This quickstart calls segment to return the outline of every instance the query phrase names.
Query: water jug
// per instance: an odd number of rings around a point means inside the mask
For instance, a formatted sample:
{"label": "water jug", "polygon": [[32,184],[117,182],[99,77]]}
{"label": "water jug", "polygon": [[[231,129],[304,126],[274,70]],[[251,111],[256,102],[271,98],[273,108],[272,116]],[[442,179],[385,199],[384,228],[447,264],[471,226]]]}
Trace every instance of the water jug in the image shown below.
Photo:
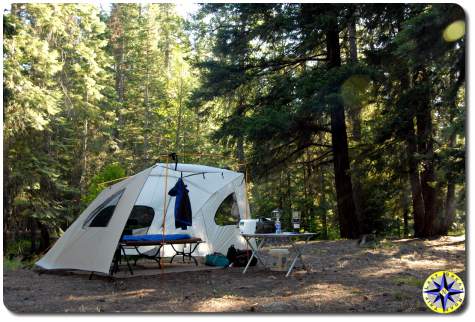
{"label": "water jug", "polygon": [[282,232],[281,229],[281,224],[279,219],[277,219],[275,223],[276,233],[279,234]]}

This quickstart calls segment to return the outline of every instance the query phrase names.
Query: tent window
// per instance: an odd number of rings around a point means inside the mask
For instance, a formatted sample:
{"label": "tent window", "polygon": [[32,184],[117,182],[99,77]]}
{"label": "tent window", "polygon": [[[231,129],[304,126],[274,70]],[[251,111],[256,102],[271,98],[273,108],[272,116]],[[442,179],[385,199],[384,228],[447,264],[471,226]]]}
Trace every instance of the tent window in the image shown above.
{"label": "tent window", "polygon": [[125,189],[124,189],[117,192],[108,198],[100,205],[93,211],[89,215],[83,225],[83,228],[87,226],[92,227],[107,227],[108,224],[114,212],[115,208],[119,201]]}
{"label": "tent window", "polygon": [[222,226],[231,225],[235,225],[239,222],[240,218],[236,196],[233,192],[232,194],[228,195],[221,204],[216,212],[214,220],[217,225]]}
{"label": "tent window", "polygon": [[152,207],[137,205],[134,206],[124,229],[124,233],[128,235],[131,234],[145,234],[152,223],[154,218],[154,210]]}

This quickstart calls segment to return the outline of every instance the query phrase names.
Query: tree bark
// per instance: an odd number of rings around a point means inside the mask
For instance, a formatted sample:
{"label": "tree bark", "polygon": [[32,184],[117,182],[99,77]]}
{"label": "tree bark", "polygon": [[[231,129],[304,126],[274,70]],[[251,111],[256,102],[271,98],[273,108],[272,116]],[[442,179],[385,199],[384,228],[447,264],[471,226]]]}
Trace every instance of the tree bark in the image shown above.
{"label": "tree bark", "polygon": [[351,14],[353,15],[349,23],[348,24],[348,31],[349,51],[349,60],[352,62],[357,62],[357,47],[356,38],[357,40],[356,33],[356,18],[354,15],[355,13]]}
{"label": "tree bark", "polygon": [[177,120],[177,124],[175,136],[175,151],[177,152],[179,151],[180,143],[180,136],[182,125],[182,118],[183,114],[182,109],[183,99],[183,79],[181,75],[180,76],[180,87],[178,92],[179,94],[178,101]]}
{"label": "tree bark", "polygon": [[[322,168],[320,172],[319,170],[320,176],[320,182],[321,192],[320,203],[324,202],[326,197],[325,196],[325,180],[324,176],[325,172]],[[323,235],[323,239],[328,239],[328,228],[327,217],[327,213],[326,208],[325,210],[322,214],[322,223]]]}
{"label": "tree bark", "polygon": [[39,227],[40,231],[40,244],[38,249],[38,253],[41,253],[45,251],[49,248],[50,244],[50,236],[49,231],[46,225],[42,224],[41,222],[37,221],[37,226]]}
{"label": "tree bark", "polygon": [[[443,212],[443,216],[440,229],[440,235],[447,235],[454,221],[455,217],[456,202],[455,201],[455,181],[452,174],[448,172],[447,185],[447,191],[445,199],[445,207]],[[455,147],[456,134],[454,130],[449,137],[448,147],[451,148]],[[453,115],[450,120],[453,121]]]}
{"label": "tree bark", "polygon": [[[244,142],[244,138],[241,132],[240,134],[239,132],[239,136],[237,136],[236,141],[236,157],[239,163],[238,167],[238,171],[240,172],[244,172],[245,170],[245,159]],[[240,118],[244,116],[244,94],[239,92],[238,102],[236,111],[236,115]]]}
{"label": "tree bark", "polygon": [[[332,143],[333,156],[337,202],[337,207],[340,232],[341,238],[358,238],[359,234],[358,223],[356,215],[350,171],[350,166],[348,152],[348,143],[345,119],[345,113],[344,108],[341,102],[337,101],[331,109],[331,121]],[[326,41],[328,64],[329,69],[341,67],[341,62],[338,25],[337,20],[337,15],[333,12],[329,12],[329,25],[326,31]]]}
{"label": "tree bark", "polygon": [[[417,150],[417,145],[414,121],[414,106],[406,106],[405,109],[406,118],[404,125],[403,135],[405,135],[406,147],[406,155],[408,174],[412,198],[414,237],[418,238],[423,237],[425,214],[425,208],[420,178],[419,167],[419,162],[416,158]],[[404,92],[410,90],[409,72],[405,72],[400,76],[401,82],[401,95],[404,95]]]}
{"label": "tree bark", "polygon": [[30,232],[30,243],[31,241],[30,250],[30,254],[35,254],[37,250],[37,223],[36,219],[32,218],[29,218],[28,220]]}
{"label": "tree bark", "polygon": [[85,195],[87,187],[86,186],[87,183],[88,157],[87,153],[88,149],[88,122],[87,115],[85,121],[84,119],[83,135],[82,139],[81,164],[80,185],[80,195],[81,197]]}
{"label": "tree bark", "polygon": [[456,202],[455,201],[455,184],[453,181],[449,181],[447,188],[446,198],[445,203],[444,216],[440,232],[441,235],[447,235],[454,221],[455,217]]}
{"label": "tree bark", "polygon": [[[422,170],[420,174],[422,193],[424,201],[425,215],[423,233],[424,237],[430,237],[437,234],[436,219],[436,213],[437,195],[435,186],[436,184],[436,178],[434,164],[434,157],[432,131],[432,118],[430,104],[430,99],[428,90],[423,90],[422,94],[419,98],[419,107],[416,114],[417,132],[418,153],[423,156],[422,162]],[[418,76],[421,82],[419,86],[424,87],[427,80],[426,72],[423,69]]]}
{"label": "tree bark", "polygon": [[112,136],[119,146],[122,147],[120,136],[120,130],[123,125],[123,118],[121,110],[124,106],[125,82],[126,75],[125,74],[125,59],[126,43],[124,35],[124,29],[121,13],[121,4],[113,4],[111,12],[110,25],[111,32],[110,41],[112,45],[112,52],[114,59],[115,90],[117,95],[118,105],[115,110],[115,113],[118,120],[112,131]]}
{"label": "tree bark", "polygon": [[406,188],[405,181],[404,183],[404,187],[401,196],[401,206],[403,213],[403,235],[406,239],[409,235],[409,207],[408,192]]}
{"label": "tree bark", "polygon": [[[359,156],[355,156],[354,166],[352,168],[352,181],[355,210],[359,225],[359,230],[360,234],[367,234],[371,232],[371,223],[368,223],[364,215],[362,202],[363,198],[363,187],[359,176],[360,174],[357,168],[362,161]],[[361,142],[361,104],[357,103],[350,106],[348,106],[349,110],[349,116],[352,126],[352,138],[357,144]],[[352,18],[348,24],[348,35],[349,59],[350,63],[357,63],[356,22],[356,18],[353,13]]]}
{"label": "tree bark", "polygon": [[10,186],[11,186],[10,175],[10,169],[8,157],[9,149],[9,141],[7,138],[4,142],[3,151],[3,162],[4,160],[3,169],[3,182],[4,186],[3,193],[3,251],[5,255],[9,241],[8,238],[9,223],[12,216],[12,201],[13,201]]}
{"label": "tree bark", "polygon": [[407,157],[408,163],[409,179],[411,187],[414,223],[414,237],[423,237],[425,213],[425,209],[419,173],[418,168],[418,162],[415,158],[415,156],[417,149],[415,138],[414,128],[412,120],[410,121],[406,131]]}
{"label": "tree bark", "polygon": [[150,50],[149,46],[150,42],[150,28],[147,24],[146,39],[146,47],[147,45],[146,54],[146,70],[144,92],[144,107],[145,113],[143,135],[144,133],[144,146],[143,148],[144,152],[143,159],[144,165],[148,165],[149,159],[149,146],[150,118],[149,96],[150,78],[151,61],[150,60]]}

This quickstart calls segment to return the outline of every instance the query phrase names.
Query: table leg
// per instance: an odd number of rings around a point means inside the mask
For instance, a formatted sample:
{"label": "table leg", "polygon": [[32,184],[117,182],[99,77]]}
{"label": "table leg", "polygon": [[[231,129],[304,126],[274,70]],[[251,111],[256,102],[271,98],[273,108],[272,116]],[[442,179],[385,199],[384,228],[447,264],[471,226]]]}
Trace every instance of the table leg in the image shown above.
{"label": "table leg", "polygon": [[159,268],[161,269],[161,265],[160,260],[161,259],[160,252],[163,245],[158,245],[157,247],[157,251],[152,255],[147,255],[143,253],[142,254],[138,248],[140,246],[134,246],[135,249],[138,254],[139,257],[153,260],[157,263]]}
{"label": "table leg", "polygon": [[130,264],[125,251],[124,247],[120,245],[120,249],[121,249],[124,255],[124,257],[126,261],[129,271],[131,274],[132,275],[133,275],[133,271]]}
{"label": "table leg", "polygon": [[[295,250],[296,254],[289,269],[286,274],[285,277],[288,277],[291,273],[296,263],[297,259],[301,259],[300,260],[305,270],[309,273],[310,273],[310,271],[303,259],[302,254],[303,251],[296,245],[296,241],[291,239],[291,244],[293,249]],[[309,236],[305,241],[305,245],[307,245],[307,243],[310,238]]]}
{"label": "table leg", "polygon": [[262,248],[265,242],[265,238],[262,238],[260,242],[257,242],[257,238],[256,237],[256,242],[257,246],[255,250],[254,248],[251,243],[250,243],[248,238],[245,238],[246,241],[249,246],[252,250],[252,254],[243,272],[243,274],[245,274],[253,258],[256,257],[261,263],[265,268],[266,266],[266,265],[262,259],[258,255],[259,252]]}
{"label": "table leg", "polygon": [[183,258],[183,262],[185,262],[185,257],[189,258],[189,261],[193,260],[197,267],[198,265],[198,263],[194,256],[192,254],[196,249],[198,247],[199,243],[189,243],[189,251],[186,251],[186,244],[184,244],[183,249],[183,251],[176,250],[173,244],[170,244],[175,252],[170,261],[171,264],[176,256],[182,256]]}
{"label": "table leg", "polygon": [[[257,252],[254,252],[254,257],[265,267],[267,266],[265,262],[259,255],[259,251],[255,251]],[[263,245],[265,238],[262,238],[261,243],[262,244],[261,246],[257,240],[256,241],[256,249],[260,250],[263,246]],[[247,241],[248,244],[250,248],[254,251],[255,249],[249,241]]]}
{"label": "table leg", "polygon": [[[295,255],[291,264],[285,276],[286,277],[288,277],[292,271],[295,265],[298,258],[299,258],[298,254],[296,255]],[[294,244],[294,242],[291,242],[292,248],[295,249],[296,252],[298,252],[295,247]]]}
{"label": "table leg", "polygon": [[303,245],[301,250],[300,255],[299,255],[303,265],[307,272],[309,273],[311,272],[310,269],[306,263],[305,265],[305,263],[302,256],[304,252],[304,248],[306,248],[309,240],[310,240],[311,236],[310,236],[306,238],[305,241],[304,245]]}
{"label": "table leg", "polygon": [[199,243],[195,243],[193,249],[191,243],[190,245],[190,251],[189,255],[190,259],[194,259],[192,260],[194,261],[196,266],[198,266],[198,263],[196,259],[192,254],[196,249],[199,245]]}
{"label": "table leg", "polygon": [[170,244],[172,248],[175,252],[175,253],[172,257],[170,261],[170,263],[172,263],[175,257],[180,255],[180,252],[176,250],[173,244]]}

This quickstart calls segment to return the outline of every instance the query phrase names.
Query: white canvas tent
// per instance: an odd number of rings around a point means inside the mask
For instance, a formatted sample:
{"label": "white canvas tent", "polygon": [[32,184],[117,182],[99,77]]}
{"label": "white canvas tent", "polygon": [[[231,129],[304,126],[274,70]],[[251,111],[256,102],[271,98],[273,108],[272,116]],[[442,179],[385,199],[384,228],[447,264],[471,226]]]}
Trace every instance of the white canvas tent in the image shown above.
{"label": "white canvas tent", "polygon": [[[165,222],[165,234],[184,233],[203,239],[206,243],[200,244],[195,254],[201,256],[214,252],[226,253],[229,246],[233,244],[238,248],[243,248],[245,243],[239,232],[237,224],[221,226],[215,222],[215,215],[223,202],[233,200],[233,212],[240,218],[249,218],[249,208],[246,195],[244,174],[224,169],[192,164],[164,164],[160,163],[103,190],[97,197],[83,212],[54,245],[36,264],[43,269],[74,269],[108,273],[115,251],[124,228],[134,206],[146,206],[152,208],[154,213],[153,221],[146,234],[161,234]],[[175,228],[174,213],[174,198],[167,194],[181,176],[188,188],[192,212],[192,226],[184,230]],[[98,213],[109,205],[113,205],[110,219],[104,225],[97,223]],[[164,246],[164,256],[174,255],[173,249]],[[128,250],[129,255],[136,251]],[[148,250],[144,247],[141,252]]]}

